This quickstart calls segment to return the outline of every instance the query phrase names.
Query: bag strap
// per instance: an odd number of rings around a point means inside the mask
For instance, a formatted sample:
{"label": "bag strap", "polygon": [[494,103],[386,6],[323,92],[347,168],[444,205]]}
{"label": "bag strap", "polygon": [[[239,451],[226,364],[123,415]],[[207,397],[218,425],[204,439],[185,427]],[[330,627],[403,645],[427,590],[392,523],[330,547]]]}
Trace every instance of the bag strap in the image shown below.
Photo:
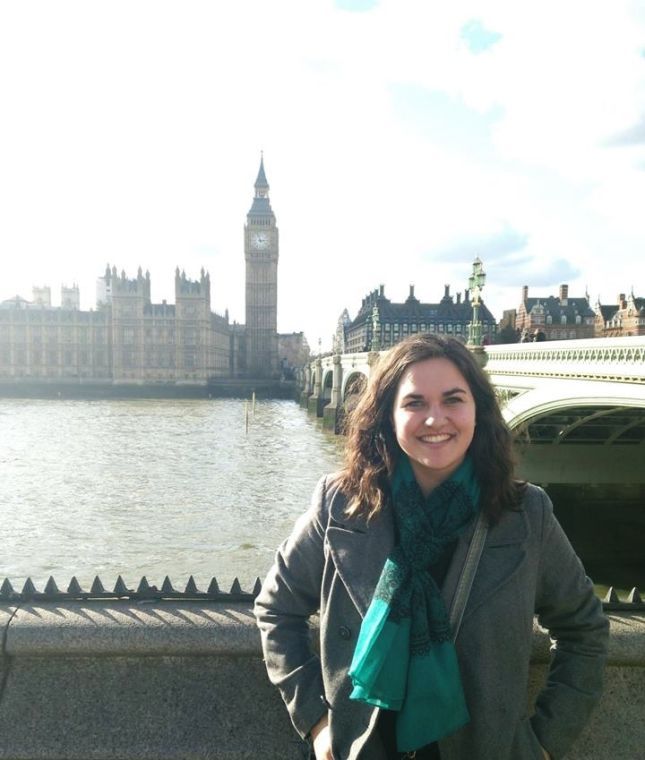
{"label": "bag strap", "polygon": [[480,510],[475,528],[452,602],[449,617],[450,626],[452,633],[452,642],[456,640],[469,596],[474,578],[479,562],[488,530],[488,523],[484,513]]}

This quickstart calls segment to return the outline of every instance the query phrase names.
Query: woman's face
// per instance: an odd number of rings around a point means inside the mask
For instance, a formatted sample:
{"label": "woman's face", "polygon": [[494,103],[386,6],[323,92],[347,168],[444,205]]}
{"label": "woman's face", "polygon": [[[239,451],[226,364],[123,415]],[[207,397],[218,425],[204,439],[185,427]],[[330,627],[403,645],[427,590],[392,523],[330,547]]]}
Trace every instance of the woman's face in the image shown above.
{"label": "woman's face", "polygon": [[402,450],[409,456],[416,479],[425,496],[436,486],[448,478],[459,466],[463,460],[474,436],[476,411],[475,402],[467,382],[459,370],[450,360],[443,358],[432,358],[411,364],[404,373],[400,381],[394,403],[393,420],[395,435]]}

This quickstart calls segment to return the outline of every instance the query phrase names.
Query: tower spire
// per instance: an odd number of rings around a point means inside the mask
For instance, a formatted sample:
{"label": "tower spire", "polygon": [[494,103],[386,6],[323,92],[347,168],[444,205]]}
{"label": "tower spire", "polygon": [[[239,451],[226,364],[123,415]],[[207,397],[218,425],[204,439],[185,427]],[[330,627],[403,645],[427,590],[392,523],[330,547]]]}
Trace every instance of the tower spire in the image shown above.
{"label": "tower spire", "polygon": [[269,185],[266,178],[263,161],[263,151],[261,151],[261,161],[259,170],[255,184],[256,197],[265,197],[268,195]]}

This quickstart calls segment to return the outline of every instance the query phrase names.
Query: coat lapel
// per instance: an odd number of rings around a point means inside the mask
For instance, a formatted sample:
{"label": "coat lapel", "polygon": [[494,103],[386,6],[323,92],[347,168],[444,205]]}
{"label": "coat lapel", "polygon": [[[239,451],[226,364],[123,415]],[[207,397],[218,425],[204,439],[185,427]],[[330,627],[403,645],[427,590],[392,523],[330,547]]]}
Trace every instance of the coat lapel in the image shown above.
{"label": "coat lapel", "polygon": [[394,545],[394,527],[390,507],[386,506],[381,513],[368,522],[363,518],[348,518],[344,513],[346,499],[339,493],[330,506],[330,520],[326,533],[326,538],[333,561],[339,575],[361,617],[366,613],[386,560]]}
{"label": "coat lapel", "polygon": [[[528,537],[528,528],[526,515],[523,510],[505,512],[499,522],[489,530],[462,621],[467,619],[474,611],[510,581],[520,567],[525,556],[525,544]],[[475,527],[474,520],[464,534],[460,537],[442,588],[442,596],[447,608],[450,609]]]}

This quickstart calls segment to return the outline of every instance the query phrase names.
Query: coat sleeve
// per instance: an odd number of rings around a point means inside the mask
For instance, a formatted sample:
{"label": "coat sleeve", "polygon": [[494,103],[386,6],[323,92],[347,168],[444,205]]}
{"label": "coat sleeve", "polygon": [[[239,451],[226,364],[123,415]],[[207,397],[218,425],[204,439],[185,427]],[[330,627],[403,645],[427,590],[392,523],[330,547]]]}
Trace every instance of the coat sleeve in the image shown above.
{"label": "coat sleeve", "polygon": [[309,510],[299,518],[290,536],[278,549],[275,560],[256,599],[254,610],[261,635],[265,663],[271,682],[279,688],[295,729],[304,739],[326,711],[320,660],[313,650],[308,618],[319,609],[324,560],[325,510],[327,479],[322,477],[315,490]]}
{"label": "coat sleeve", "polygon": [[543,518],[540,563],[535,609],[540,625],[548,630],[551,640],[551,659],[546,686],[538,696],[534,715],[531,720],[533,729],[540,742],[553,758],[560,758],[566,753],[582,730],[601,694],[603,673],[607,652],[609,623],[580,561],[553,513],[553,507],[547,495],[541,490]]}

